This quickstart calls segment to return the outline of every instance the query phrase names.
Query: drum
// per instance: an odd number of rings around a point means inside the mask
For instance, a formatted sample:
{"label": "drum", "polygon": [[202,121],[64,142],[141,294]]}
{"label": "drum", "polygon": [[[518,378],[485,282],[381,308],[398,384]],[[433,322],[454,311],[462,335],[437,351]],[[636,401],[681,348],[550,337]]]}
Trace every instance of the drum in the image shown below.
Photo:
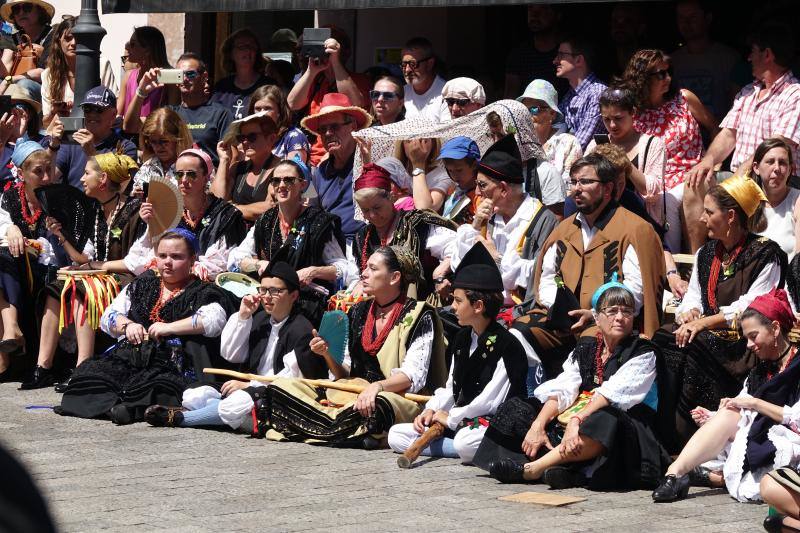
{"label": "drum", "polygon": [[329,299],[328,308],[329,311],[340,310],[347,313],[351,307],[360,302],[368,299],[363,293],[357,296],[355,296],[350,292],[346,290],[340,290]]}
{"label": "drum", "polygon": [[61,292],[61,301],[59,321],[59,334],[68,325],[74,322],[74,315],[73,310],[78,301],[82,300],[83,306],[83,312],[80,318],[80,326],[87,322],[94,330],[98,329],[100,324],[100,318],[105,310],[120,292],[120,286],[115,276],[104,270],[80,270],[60,269],[57,273],[57,279],[63,281],[64,285]]}

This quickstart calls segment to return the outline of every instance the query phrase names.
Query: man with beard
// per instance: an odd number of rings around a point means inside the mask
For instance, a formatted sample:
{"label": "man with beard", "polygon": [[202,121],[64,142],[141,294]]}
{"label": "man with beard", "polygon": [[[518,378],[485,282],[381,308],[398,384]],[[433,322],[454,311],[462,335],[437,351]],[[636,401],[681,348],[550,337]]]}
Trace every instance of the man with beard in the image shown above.
{"label": "man with beard", "polygon": [[319,112],[301,120],[301,126],[312,132],[320,138],[329,157],[313,170],[311,178],[314,187],[318,194],[319,206],[328,212],[337,215],[342,222],[342,231],[349,247],[357,231],[363,226],[363,222],[355,220],[352,187],[354,157],[357,144],[351,133],[370,125],[371,117],[362,108],[352,105],[350,100],[346,95],[339,93],[329,93],[323,98]]}
{"label": "man with beard", "polygon": [[565,359],[575,346],[578,336],[594,336],[597,332],[591,309],[591,298],[598,287],[610,281],[614,275],[634,293],[637,330],[650,338],[660,326],[662,293],[665,268],[660,240],[650,224],[616,203],[614,191],[617,172],[609,160],[593,152],[575,162],[570,171],[570,187],[578,212],[562,221],[553,231],[540,251],[536,266],[533,270],[536,302],[532,310],[514,322],[513,327],[521,332],[529,345],[525,348],[536,353],[545,370],[545,378],[557,376]]}
{"label": "man with beard", "polygon": [[406,118],[422,116],[434,122],[447,122],[451,120],[451,116],[442,95],[445,84],[445,80],[436,73],[436,59],[430,40],[420,37],[409,39],[402,50],[401,65],[403,75],[407,84],[404,89],[405,93],[405,100]]}

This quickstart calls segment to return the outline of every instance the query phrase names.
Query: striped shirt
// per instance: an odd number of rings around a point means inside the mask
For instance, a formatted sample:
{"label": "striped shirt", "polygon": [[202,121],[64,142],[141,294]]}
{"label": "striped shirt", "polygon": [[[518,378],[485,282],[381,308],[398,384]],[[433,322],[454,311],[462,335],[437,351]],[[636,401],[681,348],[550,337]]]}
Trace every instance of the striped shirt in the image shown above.
{"label": "striped shirt", "polygon": [[599,105],[599,97],[607,87],[591,72],[585,79],[580,82],[576,88],[571,88],[560,102],[559,106],[569,130],[578,140],[584,151],[595,133],[605,133],[606,129],[601,119]]}
{"label": "striped shirt", "polygon": [[[763,82],[757,81],[744,87],[736,97],[732,108],[719,126],[736,131],[736,142],[730,169],[735,172],[738,167],[753,154],[756,148],[764,139],[775,136],[780,136],[800,144],[800,83],[789,70],[777,80],[765,95],[759,97],[759,93],[764,87]],[[793,160],[797,162],[798,150],[796,146],[793,152]]]}

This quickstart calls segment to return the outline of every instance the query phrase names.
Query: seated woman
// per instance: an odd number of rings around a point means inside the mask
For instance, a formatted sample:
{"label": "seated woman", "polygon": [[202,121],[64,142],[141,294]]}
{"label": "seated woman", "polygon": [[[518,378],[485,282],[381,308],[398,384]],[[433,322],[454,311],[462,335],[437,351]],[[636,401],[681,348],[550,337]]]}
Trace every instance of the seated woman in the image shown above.
{"label": "seated woman", "polygon": [[800,420],[800,392],[797,385],[800,380],[800,358],[795,357],[798,347],[786,338],[795,320],[785,290],[775,289],[755,298],[741,316],[741,328],[748,347],[758,359],[737,396],[723,398],[715,414],[700,406],[692,412],[694,418],[701,426],[691,438],[675,461],[668,467],[665,477],[652,494],[654,502],[667,502],[685,498],[694,476],[715,487],[725,487],[732,496],[742,502],[760,500],[759,483],[765,474],[776,467],[797,463],[800,438],[795,431]]}
{"label": "seated woman", "polygon": [[700,220],[707,228],[709,240],[695,255],[695,262],[688,289],[675,315],[677,328],[673,333],[661,328],[653,338],[663,351],[667,364],[680,382],[675,424],[680,445],[684,444],[696,429],[690,413],[698,405],[707,409],[715,409],[722,398],[735,395],[755,362],[755,356],[746,350],[746,340],[739,336],[736,319],[757,296],[783,285],[787,263],[786,256],[775,242],[753,233],[763,227],[763,192],[751,178],[735,176],[711,188],[705,198],[703,215]]}
{"label": "seated woman", "polygon": [[317,326],[327,305],[328,296],[334,292],[337,280],[347,280],[350,270],[344,251],[344,242],[339,217],[316,207],[303,205],[302,192],[309,181],[309,169],[298,159],[282,161],[275,167],[271,180],[278,204],[259,217],[240,245],[231,251],[228,262],[229,270],[262,273],[270,262],[278,257],[293,266],[299,275],[301,287],[299,306],[303,314]]}
{"label": "seated woman", "polygon": [[0,196],[0,286],[0,319],[2,323],[2,339],[0,343],[0,380],[7,380],[11,356],[25,354],[25,339],[36,339],[33,302],[56,267],[57,260],[50,242],[41,206],[34,192],[36,188],[51,183],[53,166],[50,153],[34,140],[16,143],[12,161],[17,169],[19,181],[15,184],[8,183]]}
{"label": "seated woman", "polygon": [[167,108],[159,108],[146,118],[139,136],[139,145],[142,150],[141,158],[143,162],[133,181],[133,191],[141,191],[143,183],[147,183],[152,176],[165,176],[177,182],[175,175],[175,164],[179,154],[192,147],[192,137],[185,123],[177,113]]}
{"label": "seated woman", "polygon": [[252,94],[248,109],[250,115],[261,112],[267,113],[277,125],[277,139],[271,152],[280,160],[293,159],[296,154],[303,162],[307,163],[310,146],[307,136],[302,130],[292,125],[292,113],[287,102],[285,93],[277,85],[265,85],[260,87]]}
{"label": "seated woman", "polygon": [[197,254],[197,243],[193,233],[179,227],[162,235],[156,246],[158,274],[148,271],[126,286],[101,316],[101,330],[120,341],[111,351],[91,358],[75,370],[62,398],[59,414],[88,418],[108,415],[118,425],[142,420],[145,408],[154,404],[179,406],[184,389],[196,381],[206,382],[201,369],[210,366],[224,366],[225,362],[219,357],[219,336],[225,324],[227,315],[235,309],[230,294],[213,284],[202,281],[191,273]]}
{"label": "seated woman", "polygon": [[350,383],[366,385],[359,395],[330,390],[322,399],[315,388],[289,378],[278,378],[266,390],[258,417],[261,428],[271,430],[266,436],[271,439],[358,446],[370,449],[385,444],[385,435],[394,423],[411,422],[421,411],[420,405],[403,397],[404,393],[432,390],[443,385],[447,374],[444,358],[444,341],[441,325],[435,310],[427,304],[405,296],[408,284],[417,282],[421,273],[417,259],[410,250],[396,246],[379,248],[370,258],[362,277],[364,290],[373,300],[356,304],[348,310],[349,334],[344,360],[341,364],[334,359],[324,339],[316,336],[310,343],[311,350],[325,359],[337,379],[350,378]]}
{"label": "seated woman", "polygon": [[456,242],[455,224],[429,211],[422,210],[400,211],[393,204],[390,193],[393,183],[387,170],[375,164],[366,164],[361,175],[356,181],[354,187],[354,198],[368,224],[358,231],[353,241],[352,256],[361,274],[366,270],[368,259],[378,248],[389,245],[402,246],[418,257],[422,265],[424,285],[417,286],[415,297],[425,299],[434,289],[435,281],[449,273],[450,267],[449,259],[453,253]]}
{"label": "seated woman", "polygon": [[[241,212],[229,203],[207,192],[208,183],[213,175],[213,165],[209,156],[203,150],[191,148],[182,152],[175,162],[175,176],[178,182],[184,205],[184,212],[178,226],[192,233],[198,242],[196,251],[198,255],[194,264],[194,273],[204,280],[214,280],[218,274],[227,270],[228,255],[242,240],[246,233],[246,227]],[[115,271],[122,268],[139,275],[154,262],[154,249],[149,236],[146,232],[131,248],[122,261],[103,263],[100,268]],[[153,215],[153,204],[147,201],[142,203],[139,215],[146,223]]]}
{"label": "seated woman", "polygon": [[780,138],[771,138],[763,141],[754,152],[751,177],[761,186],[768,202],[764,209],[767,226],[760,234],[776,242],[787,255],[790,263],[800,246],[800,235],[797,224],[800,219],[800,190],[790,186],[788,182],[793,166],[792,150],[788,143]]}
{"label": "seated woman", "polygon": [[438,161],[439,154],[441,149],[441,141],[437,139],[412,139],[397,142],[394,155],[405,167],[407,172],[412,176],[412,186],[410,192],[416,209],[428,209],[439,213],[445,200],[455,185],[448,175],[444,167]]}
{"label": "seated woman", "polygon": [[[669,461],[669,456],[656,435],[657,410],[661,394],[660,353],[655,345],[633,333],[634,298],[632,292],[615,278],[599,288],[592,297],[593,314],[600,331],[595,338],[583,337],[565,362],[561,374],[537,387],[529,401],[513,400],[502,405],[493,419],[475,458],[476,464],[489,470],[491,475],[502,482],[542,481],[556,489],[583,486],[597,490],[637,489],[654,487]],[[590,399],[584,401],[586,393],[580,391],[589,391]]]}
{"label": "seated woman", "polygon": [[[310,351],[313,326],[298,310],[295,305],[299,297],[300,282],[296,272],[288,263],[278,261],[271,263],[262,276],[258,294],[243,296],[239,311],[229,318],[221,335],[221,356],[228,362],[241,364],[243,372],[266,376],[276,376],[306,378],[327,378],[329,369],[325,359]],[[233,379],[224,383],[220,389],[208,385],[185,390],[181,407],[151,406],[145,412],[145,419],[150,425],[174,427],[227,426],[235,430],[245,427],[252,427],[252,412],[255,397],[265,388],[264,382]]]}
{"label": "seated woman", "polygon": [[[229,201],[242,212],[246,220],[253,221],[274,205],[268,190],[271,176],[280,159],[272,153],[277,139],[278,127],[271,116],[256,114],[244,118],[233,124],[224,140],[219,142],[217,146],[219,165],[217,174],[211,185],[211,192],[220,198]],[[244,160],[240,161],[234,153],[234,141],[240,143],[244,152]],[[234,138],[231,138],[235,131],[237,125],[239,129]]]}
{"label": "seated woman", "polygon": [[[97,202],[93,231],[89,235],[83,250],[78,250],[65,238],[60,224],[52,219],[47,221],[49,231],[63,242],[62,247],[74,264],[90,268],[92,261],[101,262],[122,259],[134,240],[125,238],[130,234],[143,234],[145,227],[139,220],[137,214],[141,202],[137,197],[127,196],[121,191],[121,185],[130,179],[130,172],[138,168],[135,162],[126,155],[108,153],[96,155],[88,160],[81,182],[86,196]],[[24,390],[41,388],[53,385],[54,379],[52,370],[54,359],[60,336],[59,329],[63,281],[56,281],[46,287],[46,296],[40,330],[39,352],[36,367],[30,379],[19,387]],[[85,314],[84,298],[85,290],[81,283],[75,283],[76,297],[73,301],[72,311],[77,341],[77,366],[95,354],[95,331],[87,320],[81,319]],[[63,391],[63,384],[59,384],[56,391]]]}

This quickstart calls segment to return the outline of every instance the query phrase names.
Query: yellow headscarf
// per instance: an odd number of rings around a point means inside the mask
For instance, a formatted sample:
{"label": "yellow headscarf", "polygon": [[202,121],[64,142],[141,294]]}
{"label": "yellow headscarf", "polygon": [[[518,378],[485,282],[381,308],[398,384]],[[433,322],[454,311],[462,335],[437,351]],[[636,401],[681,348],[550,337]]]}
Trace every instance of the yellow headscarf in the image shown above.
{"label": "yellow headscarf", "polygon": [[749,177],[735,175],[720,183],[721,187],[732,196],[737,203],[744,211],[748,218],[754,214],[761,201],[767,201],[765,194],[759,185]]}
{"label": "yellow headscarf", "polygon": [[130,170],[136,170],[139,168],[136,162],[131,158],[125,154],[107,153],[99,154],[94,157],[98,164],[102,172],[105,172],[110,180],[118,184],[130,179]]}

